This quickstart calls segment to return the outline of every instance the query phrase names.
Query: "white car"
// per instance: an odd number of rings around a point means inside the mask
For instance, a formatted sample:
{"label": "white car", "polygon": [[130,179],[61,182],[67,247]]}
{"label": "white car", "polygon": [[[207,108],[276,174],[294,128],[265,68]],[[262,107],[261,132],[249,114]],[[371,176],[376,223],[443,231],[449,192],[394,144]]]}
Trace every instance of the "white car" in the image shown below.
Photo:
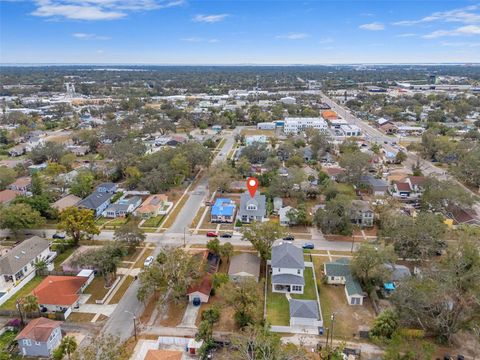
{"label": "white car", "polygon": [[154,257],[152,256],[150,256],[146,258],[144,262],[144,267],[149,267],[153,264],[154,260]]}

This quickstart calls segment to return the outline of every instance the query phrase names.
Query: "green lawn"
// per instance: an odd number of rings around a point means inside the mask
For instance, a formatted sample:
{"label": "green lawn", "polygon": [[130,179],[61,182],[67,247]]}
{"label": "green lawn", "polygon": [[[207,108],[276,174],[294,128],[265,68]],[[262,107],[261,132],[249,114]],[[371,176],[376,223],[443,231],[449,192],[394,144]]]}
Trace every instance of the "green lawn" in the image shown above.
{"label": "green lawn", "polygon": [[311,300],[315,300],[317,299],[316,295],[314,278],[313,277],[313,269],[309,267],[306,267],[304,271],[304,276],[305,282],[304,293],[302,294],[291,294],[292,298],[297,299]]}
{"label": "green lawn", "polygon": [[142,227],[153,227],[155,228],[159,226],[163,221],[165,217],[164,215],[157,215],[159,216],[151,217],[145,221],[142,225]]}
{"label": "green lawn", "polygon": [[272,293],[271,288],[271,278],[270,275],[268,279],[267,290],[267,297],[266,301],[267,307],[267,319],[268,323],[272,325],[283,326],[288,326],[290,321],[289,308],[289,303],[285,295],[280,293]]}
{"label": "green lawn", "polygon": [[8,359],[13,360],[22,359],[21,355],[13,354],[9,353],[8,350],[9,345],[13,342],[17,334],[17,332],[9,331],[4,332],[0,337],[0,359]]}
{"label": "green lawn", "polygon": [[85,289],[84,293],[86,294],[90,294],[91,295],[87,301],[88,304],[95,304],[96,300],[100,300],[104,298],[107,293],[109,289],[105,288],[105,282],[103,277],[95,277],[91,284]]}
{"label": "green lawn", "polygon": [[40,283],[44,278],[45,277],[36,276],[14,295],[2,305],[1,304],[0,309],[9,310],[16,310],[16,300],[22,298],[31,293],[36,286],[40,284]]}
{"label": "green lawn", "polygon": [[69,257],[71,256],[76,249],[75,247],[69,247],[62,253],[57,255],[55,259],[54,260],[54,270],[62,270],[61,268],[61,264]]}

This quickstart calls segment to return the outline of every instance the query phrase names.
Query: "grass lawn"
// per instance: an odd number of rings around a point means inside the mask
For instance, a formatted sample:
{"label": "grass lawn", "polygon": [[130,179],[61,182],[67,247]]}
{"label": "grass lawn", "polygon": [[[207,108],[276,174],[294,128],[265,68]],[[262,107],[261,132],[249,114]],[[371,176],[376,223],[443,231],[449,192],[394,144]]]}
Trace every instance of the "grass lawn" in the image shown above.
{"label": "grass lawn", "polygon": [[190,225],[190,228],[195,229],[198,224],[205,210],[205,206],[201,206],[199,210],[197,212],[195,216]]}
{"label": "grass lawn", "polygon": [[177,203],[170,213],[170,214],[167,220],[163,223],[163,227],[165,228],[169,228],[173,223],[175,221],[176,217],[187,201],[189,197],[186,193]]}
{"label": "grass lawn", "polygon": [[118,303],[121,299],[131,284],[134,280],[134,276],[127,275],[127,276],[112,298],[108,304],[118,304]]}
{"label": "grass lawn", "polygon": [[61,264],[69,257],[71,256],[76,249],[75,247],[69,247],[71,248],[67,248],[63,253],[57,255],[55,259],[54,260],[54,270],[59,271],[57,270],[62,270],[61,268]]}
{"label": "grass lawn", "polygon": [[147,257],[152,255],[153,251],[153,249],[146,249],[146,250],[143,254],[136,262],[134,266],[134,268],[143,268],[144,266],[143,267],[144,262]]}
{"label": "grass lawn", "polygon": [[144,222],[141,227],[155,227],[155,228],[161,225],[166,216],[162,215],[157,215],[159,216],[151,217]]}
{"label": "grass lawn", "polygon": [[284,326],[288,326],[290,321],[289,308],[289,303],[285,295],[280,293],[272,293],[271,288],[272,288],[271,281],[271,276],[268,277],[266,307],[267,305],[267,320],[269,324],[273,325]]}
{"label": "grass lawn", "polygon": [[25,297],[25,296],[30,294],[36,286],[40,284],[40,282],[45,278],[40,276],[36,276],[21,289],[9,299],[2,305],[1,304],[0,309],[9,310],[16,310],[16,300]]}
{"label": "grass lawn", "polygon": [[98,217],[100,218],[96,219],[96,224],[100,226],[106,223],[107,222],[111,221],[113,219],[102,217]]}
{"label": "grass lawn", "polygon": [[95,277],[91,284],[85,289],[84,293],[86,294],[90,294],[91,295],[87,301],[87,304],[95,304],[96,300],[100,300],[104,298],[104,297],[107,293],[109,289],[105,288],[105,282],[103,278],[104,277]]}
{"label": "grass lawn", "polygon": [[82,323],[91,322],[95,315],[94,313],[88,313],[76,312],[72,312],[68,317],[66,321],[69,322],[80,322]]}
{"label": "grass lawn", "polygon": [[11,331],[7,331],[1,335],[0,338],[0,359],[8,359],[13,360],[22,359],[21,355],[10,353],[8,351],[8,349],[11,343],[13,343],[15,338],[17,334],[17,332]]}
{"label": "grass lawn", "polygon": [[188,302],[186,301],[174,301],[170,299],[164,304],[160,305],[160,307],[163,311],[162,307],[165,306],[165,310],[158,318],[158,322],[161,326],[170,327],[174,327],[178,326],[181,322],[183,318]]}
{"label": "grass lawn", "polygon": [[134,252],[125,256],[122,260],[125,261],[130,262],[135,261],[140,254],[143,249],[143,247],[136,247]]}
{"label": "grass lawn", "polygon": [[313,276],[313,269],[309,267],[307,267],[304,271],[304,276],[305,282],[304,293],[302,294],[291,294],[292,298],[297,299],[312,300],[316,300],[315,284]]}

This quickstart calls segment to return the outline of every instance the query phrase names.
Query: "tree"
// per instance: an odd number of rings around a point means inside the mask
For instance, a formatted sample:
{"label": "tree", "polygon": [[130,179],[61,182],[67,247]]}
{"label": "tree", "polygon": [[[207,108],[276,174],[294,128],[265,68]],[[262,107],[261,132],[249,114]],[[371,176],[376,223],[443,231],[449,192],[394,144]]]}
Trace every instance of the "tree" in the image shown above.
{"label": "tree", "polygon": [[43,225],[45,222],[45,220],[37,210],[32,209],[29,205],[21,203],[13,204],[7,207],[0,210],[0,228],[5,229],[9,229],[16,237],[20,230],[31,229]]}
{"label": "tree", "polygon": [[392,248],[380,248],[368,243],[362,243],[358,250],[354,253],[352,261],[350,266],[354,275],[370,290],[377,284],[382,284],[389,276],[387,268],[384,266],[387,264],[394,264],[396,260],[395,254]]}
{"label": "tree", "polygon": [[61,342],[59,346],[54,352],[53,356],[54,360],[62,360],[65,355],[66,355],[69,360],[71,359],[72,354],[74,354],[77,349],[77,343],[74,337],[72,336],[65,336],[61,341]]}
{"label": "tree", "polygon": [[278,223],[270,222],[254,222],[248,226],[242,227],[242,231],[243,239],[251,242],[254,247],[259,253],[262,260],[266,261],[270,256],[271,249],[274,242],[276,240],[283,238],[284,234],[284,230]]}
{"label": "tree", "polygon": [[268,151],[266,145],[266,144],[258,142],[253,142],[252,144],[243,148],[241,152],[242,157],[246,157],[250,163],[255,164],[259,164],[264,163],[268,156]]}
{"label": "tree", "polygon": [[400,320],[403,325],[419,327],[425,331],[427,335],[436,337],[439,341],[450,343],[452,336],[472,323],[480,311],[480,285],[477,280],[480,272],[480,250],[475,242],[460,239],[458,246],[447,249],[447,256],[437,262],[431,262],[422,269],[422,276],[411,278],[405,281],[397,288],[392,297],[392,301],[398,311]]}
{"label": "tree", "polygon": [[58,211],[52,207],[49,199],[47,195],[36,195],[28,197],[23,195],[15,198],[12,204],[20,204],[20,203],[29,205],[33,209],[39,212],[42,217],[49,219],[55,219],[58,215]]}
{"label": "tree", "polygon": [[[465,154],[461,156],[457,164],[453,169],[454,174],[460,179],[474,186],[480,187],[480,146],[477,146],[469,151]],[[480,134],[477,130],[475,133],[479,136]]]}
{"label": "tree", "polygon": [[219,240],[218,238],[214,238],[214,239],[209,240],[206,245],[206,247],[209,251],[210,252],[216,255],[219,255],[220,253],[220,249],[221,245]]}
{"label": "tree", "polygon": [[317,160],[327,152],[330,148],[330,139],[328,135],[318,130],[316,130],[310,140],[310,144],[312,151],[314,160]]}
{"label": "tree", "polygon": [[123,224],[119,227],[115,229],[114,234],[114,238],[116,241],[120,241],[127,245],[130,253],[134,251],[136,246],[138,246],[141,242],[145,241],[146,237],[145,233],[143,229],[139,228],[137,219],[130,219],[129,221]]}
{"label": "tree", "polygon": [[118,337],[110,335],[101,334],[101,335],[93,338],[89,344],[78,349],[72,356],[72,360],[124,360],[128,358],[125,347]]}
{"label": "tree", "polygon": [[116,244],[109,244],[99,248],[88,250],[76,256],[72,262],[80,267],[94,268],[99,271],[99,272],[104,278],[106,286],[110,286],[113,282],[116,276],[118,265],[125,254],[123,247]]}
{"label": "tree", "polygon": [[315,214],[313,221],[317,228],[321,229],[323,233],[330,234],[351,235],[353,230],[350,218],[350,213],[351,201],[349,197],[342,194],[340,194],[329,200],[326,204],[325,209],[318,209]]}
{"label": "tree", "polygon": [[262,307],[258,300],[261,295],[261,287],[257,282],[252,279],[246,279],[248,280],[237,282],[229,282],[223,285],[224,302],[235,309],[235,320],[239,328],[243,328],[251,324],[258,322],[261,318]]}
{"label": "tree", "polygon": [[398,151],[395,157],[395,162],[398,164],[400,164],[404,162],[407,158],[407,156],[405,152],[400,150],[401,151]]}
{"label": "tree", "polygon": [[420,212],[415,219],[406,215],[395,213],[390,214],[386,213],[381,221],[381,225],[380,237],[393,244],[396,253],[402,258],[408,258],[420,260],[427,259],[435,254],[435,252],[444,246],[444,240],[446,233],[447,227],[443,222],[443,217],[432,213]]}
{"label": "tree", "polygon": [[61,144],[50,141],[48,141],[41,145],[36,147],[30,152],[29,156],[32,161],[37,164],[48,161],[53,162],[59,162],[60,158],[66,153],[65,147]]}
{"label": "tree", "polygon": [[42,195],[44,191],[44,185],[43,181],[38,173],[36,173],[32,175],[31,180],[31,191],[33,195]]}
{"label": "tree", "polygon": [[399,324],[398,323],[398,315],[395,311],[391,309],[387,309],[381,313],[375,320],[374,324],[369,333],[372,338],[378,339],[382,341],[386,339],[391,339],[395,332],[398,328]]}
{"label": "tree", "polygon": [[26,313],[28,313],[39,312],[40,309],[37,297],[34,295],[28,295],[23,298],[21,302],[22,306]]}
{"label": "tree", "polygon": [[339,164],[344,169],[344,175],[345,181],[353,184],[357,184],[359,182],[360,178],[366,171],[370,163],[371,158],[368,154],[358,151],[353,152],[347,152],[343,154],[340,159]]}
{"label": "tree", "polygon": [[287,344],[283,345],[279,334],[271,332],[266,326],[249,326],[241,331],[233,334],[231,338],[231,350],[229,353],[229,358],[235,360],[256,360],[260,359],[265,360],[306,360],[310,358],[305,350],[292,344]]}
{"label": "tree", "polygon": [[222,259],[226,259],[227,263],[228,264],[233,253],[234,249],[233,245],[229,242],[225,242],[220,248],[220,252],[219,253]]}
{"label": "tree", "polygon": [[89,171],[81,171],[77,176],[72,183],[70,187],[70,192],[75,195],[79,197],[84,198],[92,193],[93,187],[94,178],[93,174]]}
{"label": "tree", "polygon": [[457,206],[463,208],[470,208],[473,204],[474,200],[472,196],[459,185],[449,180],[442,181],[432,177],[428,177],[423,185],[423,191],[421,201],[422,208],[426,210],[441,211],[450,211],[452,206]]}
{"label": "tree", "polygon": [[232,181],[235,179],[235,170],[225,162],[219,163],[211,167],[209,171],[209,186],[210,192],[218,191],[223,192],[228,190]]}
{"label": "tree", "polygon": [[95,218],[94,214],[91,210],[87,209],[80,209],[76,207],[68,207],[61,212],[59,216],[59,220],[58,229],[63,230],[73,239],[75,244],[78,244],[85,236],[89,236],[98,235],[100,231],[95,223]]}
{"label": "tree", "polygon": [[212,306],[204,311],[203,311],[201,316],[202,320],[205,320],[212,324],[217,323],[220,319],[220,310],[218,306],[214,305]]}
{"label": "tree", "polygon": [[183,298],[186,294],[188,288],[192,283],[203,275],[204,271],[201,265],[199,258],[188,253],[179,248],[174,248],[169,247],[162,249],[153,265],[140,274],[139,283],[140,283],[137,295],[139,300],[144,301],[151,295],[159,291],[163,292],[163,298],[158,301],[162,302],[170,295],[176,300]]}
{"label": "tree", "polygon": [[0,191],[5,190],[7,186],[14,182],[17,174],[15,170],[7,167],[5,166],[0,166]]}

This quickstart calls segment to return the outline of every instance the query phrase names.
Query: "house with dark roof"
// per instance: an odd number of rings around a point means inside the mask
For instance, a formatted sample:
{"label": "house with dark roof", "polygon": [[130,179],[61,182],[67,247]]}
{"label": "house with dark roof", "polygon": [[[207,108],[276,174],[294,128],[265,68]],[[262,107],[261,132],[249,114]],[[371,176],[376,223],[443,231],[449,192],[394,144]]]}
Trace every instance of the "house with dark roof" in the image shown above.
{"label": "house with dark roof", "polygon": [[324,265],[324,273],[327,284],[332,284],[339,285],[337,284],[345,285],[345,292],[348,304],[351,305],[363,305],[363,300],[365,296],[360,284],[354,277],[351,272],[350,265],[350,260],[346,258],[341,258],[334,262],[326,263]]}
{"label": "house with dark roof", "polygon": [[390,192],[393,197],[402,198],[418,198],[422,196],[423,190],[423,186],[427,178],[423,176],[409,176],[404,179],[400,181],[393,182],[391,189],[390,187]]}
{"label": "house with dark roof", "polygon": [[117,189],[117,185],[115,183],[109,182],[104,182],[106,183],[102,183],[95,188],[97,189],[94,189],[98,192],[115,194],[113,193],[115,193]]}
{"label": "house with dark roof", "polygon": [[303,274],[305,267],[303,253],[302,249],[288,242],[280,242],[272,247],[271,262],[270,261],[272,275],[271,279],[272,285],[272,292],[285,293],[303,294],[305,283],[304,275]]}
{"label": "house with dark roof", "polygon": [[291,298],[289,301],[290,321],[290,326],[300,326],[315,327],[319,327],[323,326],[323,322],[321,318],[320,313],[318,306],[318,302],[315,300],[300,300]]}
{"label": "house with dark roof", "polygon": [[236,282],[242,281],[250,278],[258,282],[260,273],[260,265],[261,261],[259,257],[255,254],[249,253],[241,253],[232,257],[231,257],[230,261],[228,274],[231,281]]}
{"label": "house with dark roof", "polygon": [[218,198],[215,202],[211,209],[211,223],[233,223],[235,215],[236,210],[236,206],[235,202],[231,199],[227,198]]}
{"label": "house with dark roof", "polygon": [[16,336],[15,340],[17,341],[21,355],[25,357],[39,357],[50,358],[53,352],[60,344],[62,339],[61,322],[48,319],[43,317],[39,317],[30,321],[24,329]]}
{"label": "house with dark roof", "polygon": [[249,192],[246,192],[241,195],[240,204],[238,212],[238,219],[243,223],[250,223],[254,221],[265,221],[267,216],[266,211],[266,196],[262,195],[257,192],[254,197],[250,196]]}
{"label": "house with dark roof", "polygon": [[189,301],[194,302],[198,300],[203,303],[208,303],[213,284],[213,275],[217,272],[220,261],[220,257],[206,250],[203,254],[202,262],[203,266],[207,269],[205,275],[197,281],[190,285],[187,291],[187,295],[189,299]]}
{"label": "house with dark roof", "polygon": [[96,191],[91,194],[79,202],[78,201],[77,207],[87,209],[94,211],[95,215],[99,216],[107,209],[111,202],[111,198],[113,197],[113,193],[104,191]]}
{"label": "house with dark roof", "polygon": [[350,219],[352,223],[361,227],[372,227],[374,219],[374,213],[372,207],[368,201],[360,200],[352,200],[350,210]]}
{"label": "house with dark roof", "polygon": [[40,261],[51,262],[55,257],[57,253],[50,251],[50,244],[48,240],[37,236],[33,236],[13,248],[0,258],[0,293],[7,294],[12,291],[18,291],[24,284],[23,279],[33,278],[36,269],[35,264]]}
{"label": "house with dark roof", "polygon": [[384,196],[387,194],[388,188],[388,184],[385,180],[376,178],[374,176],[370,175],[362,175],[360,179],[360,184],[366,187],[372,195],[377,196]]}

